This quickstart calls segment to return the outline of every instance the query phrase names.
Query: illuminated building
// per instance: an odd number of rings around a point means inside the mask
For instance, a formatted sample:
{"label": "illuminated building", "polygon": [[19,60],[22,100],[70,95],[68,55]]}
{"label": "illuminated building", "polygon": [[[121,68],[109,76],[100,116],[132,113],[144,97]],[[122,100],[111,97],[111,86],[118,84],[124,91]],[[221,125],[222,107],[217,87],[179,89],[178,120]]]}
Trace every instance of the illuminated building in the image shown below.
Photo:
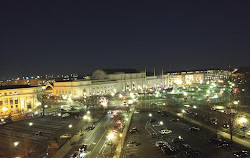
{"label": "illuminated building", "polygon": [[41,93],[42,87],[34,87],[21,85],[17,86],[18,85],[14,86],[4,86],[0,87],[0,115],[2,116],[6,116],[21,113],[31,112],[35,110],[36,109],[36,105],[38,105],[37,94],[40,93]]}

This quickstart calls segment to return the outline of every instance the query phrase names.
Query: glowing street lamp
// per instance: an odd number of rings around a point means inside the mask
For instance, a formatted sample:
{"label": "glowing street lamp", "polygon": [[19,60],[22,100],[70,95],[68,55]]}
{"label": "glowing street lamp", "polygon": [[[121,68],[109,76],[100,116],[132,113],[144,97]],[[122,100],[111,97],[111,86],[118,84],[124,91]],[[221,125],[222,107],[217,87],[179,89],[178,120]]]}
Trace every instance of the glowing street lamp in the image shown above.
{"label": "glowing street lamp", "polygon": [[163,125],[163,121],[160,121],[159,124],[162,125]]}
{"label": "glowing street lamp", "polygon": [[72,128],[72,124],[71,125],[70,123],[69,128]]}
{"label": "glowing street lamp", "polygon": [[14,147],[17,147],[19,144],[19,142],[15,142],[13,143]]}
{"label": "glowing street lamp", "polygon": [[149,117],[152,117],[152,115],[153,114],[149,113]]}
{"label": "glowing street lamp", "polygon": [[90,111],[87,111],[88,116],[90,113]]}
{"label": "glowing street lamp", "polygon": [[109,133],[108,138],[107,136],[108,140],[113,140],[114,138],[114,133]]}
{"label": "glowing street lamp", "polygon": [[245,124],[247,121],[247,119],[243,117],[241,118],[239,118],[238,122],[241,124]]}
{"label": "glowing street lamp", "polygon": [[198,107],[194,105],[193,108],[196,109]]}
{"label": "glowing street lamp", "polygon": [[29,126],[32,126],[34,124],[31,122],[29,122]]}
{"label": "glowing street lamp", "polygon": [[86,120],[88,119],[88,116],[86,115],[84,115],[83,119]]}

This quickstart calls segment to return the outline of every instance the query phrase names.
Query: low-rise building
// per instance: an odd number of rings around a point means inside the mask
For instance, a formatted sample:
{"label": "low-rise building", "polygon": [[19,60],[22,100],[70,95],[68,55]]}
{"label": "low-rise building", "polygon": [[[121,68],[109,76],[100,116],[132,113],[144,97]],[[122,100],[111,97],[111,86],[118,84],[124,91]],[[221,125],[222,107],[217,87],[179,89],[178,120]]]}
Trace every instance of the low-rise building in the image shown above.
{"label": "low-rise building", "polygon": [[2,116],[6,116],[21,113],[31,112],[34,111],[39,104],[37,97],[42,91],[42,87],[33,87],[25,85],[16,85],[14,86],[1,86],[0,89],[0,115]]}

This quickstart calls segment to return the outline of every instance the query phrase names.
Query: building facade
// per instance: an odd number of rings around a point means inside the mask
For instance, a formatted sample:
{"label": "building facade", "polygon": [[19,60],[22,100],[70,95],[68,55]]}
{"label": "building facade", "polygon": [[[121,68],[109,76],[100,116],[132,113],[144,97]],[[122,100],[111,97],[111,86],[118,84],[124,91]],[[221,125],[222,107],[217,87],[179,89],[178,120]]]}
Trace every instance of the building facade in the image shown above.
{"label": "building facade", "polygon": [[34,111],[39,104],[39,102],[37,98],[37,95],[42,92],[42,87],[19,86],[18,86],[10,86],[6,87],[1,87],[0,90],[0,115],[2,116],[6,116],[21,113],[31,112]]}

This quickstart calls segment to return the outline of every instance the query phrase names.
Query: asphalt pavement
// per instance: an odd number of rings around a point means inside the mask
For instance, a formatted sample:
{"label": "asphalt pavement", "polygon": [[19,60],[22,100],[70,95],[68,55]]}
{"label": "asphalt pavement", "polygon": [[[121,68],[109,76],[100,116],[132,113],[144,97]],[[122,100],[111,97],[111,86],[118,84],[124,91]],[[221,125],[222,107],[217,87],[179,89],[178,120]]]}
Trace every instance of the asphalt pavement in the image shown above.
{"label": "asphalt pavement", "polygon": [[[201,153],[201,155],[197,157],[206,158],[233,158],[233,152],[241,150],[241,148],[237,146],[234,146],[227,149],[219,149],[215,147],[215,145],[208,144],[208,139],[214,136],[214,134],[206,130],[201,128],[201,131],[191,132],[188,129],[194,125],[181,121],[175,122],[169,121],[174,118],[173,116],[163,117],[156,112],[152,112],[148,111],[149,112],[141,112],[133,115],[133,116],[130,128],[136,127],[140,129],[139,134],[128,134],[123,148],[122,157],[125,157],[130,154],[135,153],[136,157],[143,158],[148,157],[153,158],[166,157],[170,157],[172,156],[167,156],[163,154],[160,150],[155,147],[155,141],[162,140],[166,141],[173,146],[176,147],[176,144],[171,141],[180,136],[184,138],[184,142],[190,145],[191,147],[199,149]],[[162,129],[168,129],[173,131],[173,133],[162,137],[156,138],[148,138],[148,135],[153,132],[161,135],[159,132]],[[153,127],[148,121],[150,120],[149,113],[152,113],[152,118],[154,118],[158,121],[163,121],[163,126],[159,126]],[[126,147],[126,144],[131,141],[135,141],[141,144],[135,147]],[[186,157],[186,153],[182,151],[178,151],[176,154],[171,157]]]}
{"label": "asphalt pavement", "polygon": [[113,150],[111,150],[111,146],[104,143],[107,139],[107,136],[110,131],[110,128],[114,125],[114,121],[111,117],[110,119],[110,114],[106,114],[99,122],[95,124],[95,128],[93,130],[89,130],[85,135],[83,135],[81,139],[72,146],[72,148],[69,153],[65,155],[64,158],[70,158],[72,154],[79,149],[80,146],[84,144],[88,146],[87,147],[86,158],[97,158],[99,157],[106,158],[110,157],[111,151],[115,151]]}

